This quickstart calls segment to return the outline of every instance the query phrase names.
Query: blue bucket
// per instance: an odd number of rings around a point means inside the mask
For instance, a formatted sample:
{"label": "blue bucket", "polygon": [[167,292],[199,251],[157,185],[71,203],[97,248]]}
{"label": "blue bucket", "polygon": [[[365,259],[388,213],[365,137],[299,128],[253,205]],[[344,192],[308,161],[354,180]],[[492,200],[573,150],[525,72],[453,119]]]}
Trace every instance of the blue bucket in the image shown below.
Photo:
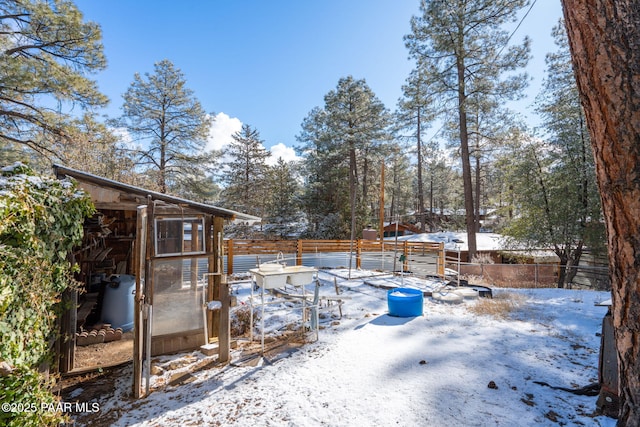
{"label": "blue bucket", "polygon": [[396,288],[388,291],[387,294],[388,307],[389,315],[400,317],[410,317],[421,316],[423,313],[423,293],[421,290],[409,288]]}

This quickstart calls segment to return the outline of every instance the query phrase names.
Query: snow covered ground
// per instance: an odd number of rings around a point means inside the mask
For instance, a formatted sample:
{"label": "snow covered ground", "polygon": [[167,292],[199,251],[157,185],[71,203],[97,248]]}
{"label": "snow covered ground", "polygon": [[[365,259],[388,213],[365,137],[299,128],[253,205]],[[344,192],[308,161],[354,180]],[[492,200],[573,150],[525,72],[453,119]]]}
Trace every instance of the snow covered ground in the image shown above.
{"label": "snow covered ground", "polygon": [[[344,295],[343,317],[339,320],[337,305],[322,308],[319,340],[277,356],[247,358],[239,349],[232,351],[232,364],[193,370],[186,384],[162,386],[170,372],[152,377],[154,392],[138,402],[130,398],[130,377],[118,379],[114,392],[99,398],[100,417],[91,424],[124,426],[211,425],[236,426],[531,426],[560,425],[615,426],[615,419],[594,415],[596,397],[580,396],[538,384],[542,383],[574,389],[596,382],[601,323],[607,308],[594,305],[610,297],[607,292],[549,289],[494,289],[495,300],[511,300],[516,309],[506,318],[474,314],[472,308],[480,300],[466,300],[461,304],[438,303],[425,296],[423,316],[404,318],[388,316],[386,290],[365,283],[370,272],[355,272],[348,281],[343,271],[320,272],[321,295],[335,295],[334,277]],[[286,324],[300,318],[300,312],[289,310],[291,303],[272,304],[265,315],[266,336],[273,335]],[[165,365],[185,359],[202,365],[206,360],[198,351],[159,360]],[[249,283],[244,281],[231,287],[242,303],[249,293]],[[83,390],[77,389],[71,395],[82,401]],[[386,281],[401,285],[403,279],[386,277]]]}

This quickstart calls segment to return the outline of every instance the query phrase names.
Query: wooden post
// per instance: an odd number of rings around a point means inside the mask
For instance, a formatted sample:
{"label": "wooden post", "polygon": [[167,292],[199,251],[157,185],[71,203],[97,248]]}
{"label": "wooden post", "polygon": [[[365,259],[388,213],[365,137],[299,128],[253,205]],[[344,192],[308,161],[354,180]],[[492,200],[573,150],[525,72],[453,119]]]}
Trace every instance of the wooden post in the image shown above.
{"label": "wooden post", "polygon": [[[191,252],[199,251],[200,245],[200,236],[198,232],[198,227],[201,223],[199,219],[196,221],[191,221]],[[194,292],[197,288],[197,283],[198,263],[192,260],[191,264],[190,275],[190,289]],[[203,232],[204,235],[204,229]]]}
{"label": "wooden post", "polygon": [[[153,270],[152,259],[156,256],[155,241],[156,237],[155,234],[156,230],[155,225],[155,202],[151,202],[151,196],[148,196],[149,200],[147,205],[146,238],[146,247],[144,252],[145,260],[144,269],[145,267],[145,285],[144,290],[145,302],[152,305],[153,304],[154,284],[155,275]],[[151,324],[147,327],[151,330]],[[147,349],[147,351],[151,351],[151,349]]]}
{"label": "wooden post", "polygon": [[445,258],[446,254],[445,253],[444,242],[440,242],[439,244],[438,261],[438,270],[437,274],[443,277],[444,279],[445,275]]}
{"label": "wooden post", "polygon": [[380,201],[379,214],[379,237],[382,241],[384,237],[384,193],[385,171],[385,166],[383,161],[381,168]]}
{"label": "wooden post", "polygon": [[[206,237],[206,251],[208,255],[208,271],[209,275],[207,277],[207,302],[210,301],[217,300],[215,290],[215,280],[213,275],[216,271],[216,257],[218,248],[214,223],[216,218],[208,214],[205,221]],[[207,310],[207,314],[206,318],[208,327],[208,339],[218,336],[218,321],[219,311],[214,312]]]}
{"label": "wooden post", "polygon": [[404,258],[403,261],[402,272],[404,272],[408,270],[408,242],[405,240],[403,243],[403,254]]}
{"label": "wooden post", "polygon": [[224,219],[220,217],[213,218],[214,244],[214,251],[217,259],[214,265],[214,272],[219,274],[213,276],[215,293],[218,297],[217,300],[221,302],[222,306],[218,312],[218,326],[219,362],[228,362],[230,358],[230,305],[229,286],[227,280],[223,280],[222,250],[223,248],[223,233]]}
{"label": "wooden post", "polygon": [[227,274],[229,275],[233,274],[233,260],[234,252],[233,247],[234,249],[233,239],[229,239],[227,243]]}
{"label": "wooden post", "polygon": [[296,243],[296,265],[302,265],[303,249],[303,247],[302,240],[298,239]]}
{"label": "wooden post", "polygon": [[77,318],[78,300],[78,291],[74,289],[66,289],[62,294],[62,306],[66,307],[63,314],[59,320],[61,335],[57,342],[58,346],[58,353],[60,356],[58,368],[60,373],[66,373],[72,370],[74,366],[74,362],[76,339],[75,340]]}
{"label": "wooden post", "polygon": [[[136,240],[134,257],[136,280],[136,294],[134,300],[134,332],[133,355],[134,360],[133,385],[133,396],[139,399],[142,395],[142,368],[144,359],[150,360],[151,348],[151,332],[153,319],[145,318],[145,308],[152,304],[153,292],[153,279],[152,258],[155,254],[154,204],[149,196],[146,208],[139,206],[136,216]],[[149,383],[147,382],[145,392],[149,391]],[[148,375],[151,366],[147,366]]]}
{"label": "wooden post", "polygon": [[141,397],[142,377],[142,366],[144,355],[144,337],[141,332],[143,327],[143,320],[141,314],[144,301],[142,293],[142,281],[144,277],[144,264],[146,260],[146,254],[141,253],[142,249],[147,246],[141,241],[146,237],[146,219],[141,218],[146,215],[146,208],[139,207],[137,211],[136,226],[136,237],[133,255],[134,268],[132,271],[136,278],[134,305],[134,313],[133,317],[134,323],[133,329],[134,333],[133,342],[133,396],[137,399]]}

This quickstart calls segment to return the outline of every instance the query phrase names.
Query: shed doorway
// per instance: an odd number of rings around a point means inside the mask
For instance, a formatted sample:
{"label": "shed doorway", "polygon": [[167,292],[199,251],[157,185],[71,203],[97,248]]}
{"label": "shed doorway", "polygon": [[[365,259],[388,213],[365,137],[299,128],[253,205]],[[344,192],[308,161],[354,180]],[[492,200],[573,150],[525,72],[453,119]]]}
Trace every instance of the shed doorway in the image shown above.
{"label": "shed doorway", "polygon": [[[114,365],[134,360],[134,395],[139,396],[143,368],[151,356],[192,350],[217,340],[220,363],[229,361],[230,340],[229,309],[230,301],[228,284],[223,279],[223,221],[236,218],[255,220],[260,218],[148,190],[54,164],[56,176],[74,178],[80,187],[89,194],[98,212],[84,223],[84,242],[70,256],[80,267],[77,277],[80,289],[67,290],[61,298],[65,311],[59,319],[61,335],[56,344],[60,373],[76,372]],[[121,345],[124,361],[118,358],[104,349]],[[205,310],[205,302],[218,301],[221,307],[213,311]]]}

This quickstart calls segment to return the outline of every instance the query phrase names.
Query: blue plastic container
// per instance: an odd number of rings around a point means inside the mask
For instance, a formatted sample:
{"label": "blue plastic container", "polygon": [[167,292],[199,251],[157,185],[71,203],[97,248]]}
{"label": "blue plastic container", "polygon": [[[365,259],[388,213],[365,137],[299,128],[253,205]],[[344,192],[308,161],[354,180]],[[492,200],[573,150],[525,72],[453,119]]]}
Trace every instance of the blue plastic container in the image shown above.
{"label": "blue plastic container", "polygon": [[423,303],[424,299],[422,290],[408,288],[396,288],[388,291],[387,294],[388,307],[389,315],[400,317],[410,317],[421,316],[423,313]]}
{"label": "blue plastic container", "polygon": [[135,277],[131,275],[113,275],[108,278],[108,283],[105,288],[101,317],[102,323],[110,323],[112,328],[122,328],[123,332],[127,332],[133,328],[134,299],[135,287]]}

